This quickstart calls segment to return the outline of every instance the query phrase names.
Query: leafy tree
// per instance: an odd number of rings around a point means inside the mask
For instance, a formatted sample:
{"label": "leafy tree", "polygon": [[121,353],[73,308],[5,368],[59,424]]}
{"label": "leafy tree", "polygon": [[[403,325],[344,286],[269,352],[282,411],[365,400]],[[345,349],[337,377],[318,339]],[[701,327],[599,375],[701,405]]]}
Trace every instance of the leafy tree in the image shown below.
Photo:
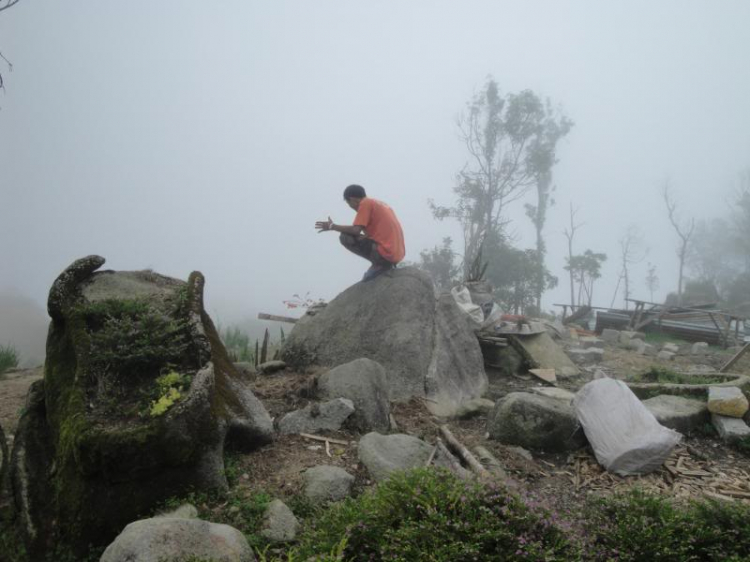
{"label": "leafy tree", "polygon": [[418,267],[430,273],[436,285],[439,289],[448,289],[460,281],[460,266],[455,263],[455,254],[452,248],[452,240],[449,236],[443,239],[442,246],[435,246],[431,249],[420,252],[420,260]]}
{"label": "leafy tree", "polygon": [[467,110],[458,120],[459,131],[469,153],[470,161],[458,175],[454,191],[458,197],[453,207],[438,206],[431,202],[433,213],[437,219],[454,218],[462,225],[464,238],[463,270],[466,274],[485,238],[491,233],[502,237],[507,220],[504,214],[507,205],[519,198],[545,174],[549,173],[556,160],[556,145],[570,130],[572,122],[552,108],[549,101],[543,101],[532,91],[526,90],[516,94],[501,95],[497,83],[490,78],[483,89],[467,104]]}
{"label": "leafy tree", "polygon": [[508,241],[493,235],[485,239],[483,247],[483,256],[489,261],[486,273],[487,278],[495,288],[495,297],[500,303],[503,309],[515,314],[540,314],[537,297],[545,290],[555,287],[558,281],[544,266],[543,257],[537,251],[532,249],[523,250],[512,247]]}
{"label": "leafy tree", "polygon": [[580,306],[584,304],[592,305],[594,282],[601,277],[601,266],[607,258],[606,254],[602,253],[595,253],[588,249],[582,254],[573,256],[566,259],[567,263],[565,269],[571,272],[574,280],[578,285],[578,290],[577,305]]}

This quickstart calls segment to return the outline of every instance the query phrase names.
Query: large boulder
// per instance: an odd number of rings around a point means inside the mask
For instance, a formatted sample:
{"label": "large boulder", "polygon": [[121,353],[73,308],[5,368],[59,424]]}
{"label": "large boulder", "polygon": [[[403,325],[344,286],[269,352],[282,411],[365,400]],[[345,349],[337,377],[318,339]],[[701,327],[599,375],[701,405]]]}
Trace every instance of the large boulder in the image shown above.
{"label": "large boulder", "polygon": [[317,380],[318,392],[324,398],[332,399],[341,397],[352,401],[356,409],[352,417],[355,428],[362,432],[376,431],[387,432],[390,427],[390,405],[386,370],[378,363],[369,359],[362,358],[336,367],[322,374]]}
{"label": "large boulder", "polygon": [[350,474],[340,467],[325,465],[321,465],[310,468],[303,473],[304,487],[304,493],[307,498],[315,504],[331,501],[339,501],[349,496],[355,477]]}
{"label": "large boulder", "polygon": [[279,422],[279,431],[283,434],[315,433],[322,430],[333,431],[339,430],[348,417],[356,410],[351,400],[343,398],[337,398],[323,403],[310,403],[303,409],[290,412],[283,416]]}
{"label": "large boulder", "polygon": [[507,444],[520,446],[525,448],[556,452],[575,450],[585,445],[585,439],[581,431],[573,408],[569,402],[546,396],[521,392],[515,392],[507,395],[497,402],[488,420],[487,428],[490,438]]}
{"label": "large boulder", "polygon": [[212,523],[198,519],[190,519],[159,517],[136,521],[128,525],[107,548],[101,557],[100,562],[157,562],[171,560],[210,560],[214,562],[254,562],[256,558],[244,535],[236,529],[227,525]]}
{"label": "large boulder", "polygon": [[31,387],[14,443],[11,466],[11,481],[25,542],[33,559],[63,540],[75,551],[108,544],[125,525],[170,497],[178,496],[190,490],[226,489],[223,461],[224,444],[248,451],[272,440],[272,419],[230,360],[203,305],[204,276],[195,271],[186,283],[148,271],[134,272],[95,271],[105,263],[102,257],[90,256],[74,262],[52,285],[47,306],[52,320],[48,335],[44,379]]}
{"label": "large boulder", "polygon": [[339,295],[324,308],[307,314],[296,323],[282,350],[283,360],[297,368],[313,365],[333,367],[364,357],[378,362],[386,369],[390,399],[402,401],[415,396],[428,398],[428,406],[438,415],[452,415],[463,401],[481,396],[487,388],[487,379],[478,342],[465,315],[449,294],[437,296],[430,275],[413,267],[404,267],[370,281],[355,284]]}

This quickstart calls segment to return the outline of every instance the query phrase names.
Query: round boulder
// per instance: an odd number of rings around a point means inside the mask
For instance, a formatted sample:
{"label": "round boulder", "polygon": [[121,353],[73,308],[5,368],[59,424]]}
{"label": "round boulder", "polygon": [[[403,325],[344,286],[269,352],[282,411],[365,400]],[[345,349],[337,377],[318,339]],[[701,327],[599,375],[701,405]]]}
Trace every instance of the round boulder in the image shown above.
{"label": "round boulder", "polygon": [[553,452],[560,452],[578,449],[585,444],[585,436],[581,430],[573,407],[564,401],[540,395],[520,392],[515,392],[507,395],[497,402],[488,420],[489,437],[507,444]]}
{"label": "round boulder", "polygon": [[432,451],[433,447],[427,443],[415,437],[405,434],[383,435],[375,432],[371,432],[361,438],[358,445],[358,455],[360,460],[366,467],[376,481],[386,480],[393,472],[424,466]]}
{"label": "round boulder", "polygon": [[352,423],[356,429],[362,432],[375,431],[380,431],[384,432],[389,430],[390,404],[388,396],[387,376],[384,368],[377,362],[364,358],[360,358],[332,369],[321,375],[317,382],[319,394],[323,397],[330,399],[342,397],[352,401],[356,409],[352,417]]}

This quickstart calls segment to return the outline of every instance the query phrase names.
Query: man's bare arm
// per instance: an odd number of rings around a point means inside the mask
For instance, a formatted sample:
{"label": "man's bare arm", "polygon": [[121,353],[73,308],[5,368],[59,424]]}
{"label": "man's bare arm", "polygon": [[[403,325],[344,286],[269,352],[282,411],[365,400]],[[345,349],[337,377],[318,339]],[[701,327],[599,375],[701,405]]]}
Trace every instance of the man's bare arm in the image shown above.
{"label": "man's bare arm", "polygon": [[330,217],[329,217],[327,221],[320,221],[316,222],[315,227],[320,232],[331,231],[337,231],[345,234],[349,234],[354,236],[358,236],[362,234],[364,230],[364,227],[357,225],[340,225],[334,224]]}

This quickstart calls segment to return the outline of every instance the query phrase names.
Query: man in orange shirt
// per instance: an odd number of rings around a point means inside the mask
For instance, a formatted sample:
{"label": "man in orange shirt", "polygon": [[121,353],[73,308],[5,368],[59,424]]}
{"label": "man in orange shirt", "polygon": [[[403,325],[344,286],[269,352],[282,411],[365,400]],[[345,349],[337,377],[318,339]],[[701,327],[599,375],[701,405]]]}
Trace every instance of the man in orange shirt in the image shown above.
{"label": "man in orange shirt", "polygon": [[314,225],[319,232],[330,231],[340,232],[340,241],[345,248],[371,262],[371,266],[363,277],[363,281],[367,281],[392,268],[405,257],[405,248],[402,228],[393,210],[386,203],[367,197],[363,187],[359,185],[349,185],[344,191],[344,200],[357,213],[352,226],[334,224],[330,217],[325,221],[319,221]]}

